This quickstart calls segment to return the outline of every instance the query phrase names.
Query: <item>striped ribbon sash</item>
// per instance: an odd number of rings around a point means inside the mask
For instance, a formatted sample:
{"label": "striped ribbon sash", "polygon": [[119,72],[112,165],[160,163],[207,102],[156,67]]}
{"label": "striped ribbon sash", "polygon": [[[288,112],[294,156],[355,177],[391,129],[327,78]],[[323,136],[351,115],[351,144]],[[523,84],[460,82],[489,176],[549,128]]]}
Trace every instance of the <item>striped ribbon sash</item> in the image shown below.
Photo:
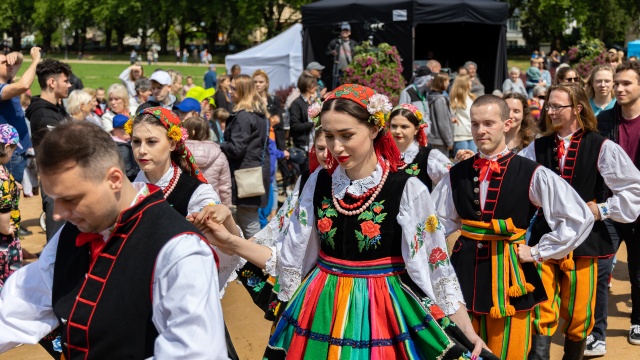
{"label": "striped ribbon sash", "polygon": [[525,243],[526,230],[515,227],[511,218],[505,219],[494,219],[490,222],[462,220],[461,235],[469,239],[480,241],[490,241],[492,268],[492,299],[493,305],[489,314],[494,318],[500,318],[515,315],[515,309],[510,303],[509,297],[519,297],[531,292],[535,289],[533,285],[526,282],[517,254],[517,245]]}
{"label": "striped ribbon sash", "polygon": [[391,276],[404,273],[406,270],[404,261],[402,257],[387,257],[374,260],[358,261],[352,261],[334,258],[321,252],[317,260],[318,267],[321,271],[335,275],[349,277],[361,277],[366,278]]}

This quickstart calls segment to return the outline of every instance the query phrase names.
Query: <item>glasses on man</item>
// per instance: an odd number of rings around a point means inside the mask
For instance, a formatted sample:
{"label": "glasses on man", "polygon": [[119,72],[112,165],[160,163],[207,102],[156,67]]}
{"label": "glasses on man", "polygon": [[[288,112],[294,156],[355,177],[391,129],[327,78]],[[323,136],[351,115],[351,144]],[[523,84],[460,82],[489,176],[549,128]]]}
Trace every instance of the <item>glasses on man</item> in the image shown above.
{"label": "glasses on man", "polygon": [[567,77],[565,80],[565,82],[579,82],[580,78],[576,76],[577,77]]}
{"label": "glasses on man", "polygon": [[571,107],[574,105],[545,105],[544,108],[545,110],[549,112],[549,111],[556,112],[560,111],[565,108]]}

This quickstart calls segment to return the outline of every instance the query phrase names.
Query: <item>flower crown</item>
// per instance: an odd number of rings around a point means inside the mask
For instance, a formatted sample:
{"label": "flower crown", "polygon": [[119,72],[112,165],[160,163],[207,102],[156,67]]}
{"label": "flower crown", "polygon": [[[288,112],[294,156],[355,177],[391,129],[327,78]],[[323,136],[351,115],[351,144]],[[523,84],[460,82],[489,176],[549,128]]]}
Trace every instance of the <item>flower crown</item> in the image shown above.
{"label": "flower crown", "polygon": [[[169,139],[173,140],[179,143],[186,141],[188,138],[188,132],[186,129],[172,123],[170,123],[170,127],[167,130],[167,134]],[[124,129],[127,134],[131,136],[133,127],[133,117],[129,117],[129,119],[124,125]]]}
{"label": "flower crown", "polygon": [[419,125],[426,125],[426,122],[421,111],[419,111],[417,107],[415,105],[411,104],[399,104],[393,108],[392,112],[399,109],[404,109],[410,111],[416,117],[419,122]]}
{"label": "flower crown", "polygon": [[[392,109],[392,106],[387,96],[376,93],[373,89],[359,85],[351,84],[346,84],[337,88],[326,96],[325,102],[334,99],[340,98],[350,100],[355,102],[366,109],[370,115],[368,121],[379,127],[379,131],[383,130],[385,126]],[[322,104],[318,103],[310,106],[308,110],[309,117],[319,126],[319,114],[322,108]]]}

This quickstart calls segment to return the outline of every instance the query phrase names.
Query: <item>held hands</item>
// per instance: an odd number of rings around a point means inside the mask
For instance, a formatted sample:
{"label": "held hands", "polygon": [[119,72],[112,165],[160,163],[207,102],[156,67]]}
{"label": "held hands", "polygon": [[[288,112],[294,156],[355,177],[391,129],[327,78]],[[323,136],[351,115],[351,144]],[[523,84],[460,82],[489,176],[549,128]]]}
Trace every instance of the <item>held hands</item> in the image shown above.
{"label": "held hands", "polygon": [[454,161],[454,162],[458,163],[459,162],[467,159],[474,156],[476,154],[472,151],[467,149],[462,149],[464,150],[459,150],[455,156]]}
{"label": "held hands", "polygon": [[207,221],[210,220],[215,223],[222,224],[231,216],[230,210],[225,206],[221,204],[214,205],[208,205],[203,208],[199,213],[194,213],[187,216],[187,220],[191,221],[196,227],[202,231],[204,231],[207,226]]}
{"label": "held hands", "polygon": [[455,117],[454,116],[451,120],[452,123],[454,124],[458,124],[459,120]]}
{"label": "held hands", "polygon": [[591,211],[594,217],[594,220],[597,221],[601,220],[601,217],[600,212],[596,203],[592,201],[588,202],[587,201],[587,205]]}

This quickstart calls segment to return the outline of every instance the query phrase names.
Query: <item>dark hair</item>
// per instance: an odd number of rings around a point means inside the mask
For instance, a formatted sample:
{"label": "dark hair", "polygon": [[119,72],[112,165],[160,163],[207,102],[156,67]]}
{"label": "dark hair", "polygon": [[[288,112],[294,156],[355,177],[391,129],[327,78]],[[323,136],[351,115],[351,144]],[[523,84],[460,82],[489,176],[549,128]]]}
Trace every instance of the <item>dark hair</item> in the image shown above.
{"label": "dark hair", "polygon": [[99,90],[106,91],[104,87],[97,87],[96,90],[97,92]]}
{"label": "dark hair", "polygon": [[307,93],[310,89],[317,85],[317,78],[309,74],[307,74],[303,73],[299,78],[297,84],[298,89],[299,89],[301,94]]}
{"label": "dark hair", "polygon": [[82,173],[87,178],[98,180],[102,178],[108,169],[114,166],[125,172],[124,164],[116,145],[111,136],[100,127],[87,121],[61,123],[46,134],[35,152],[40,173],[57,174],[78,165],[83,169]]}
{"label": "dark hair", "polygon": [[[326,113],[332,111],[340,112],[351,116],[355,118],[360,122],[371,128],[375,125],[369,121],[370,115],[367,109],[353,101],[342,98],[334,98],[324,102],[320,115],[320,119]],[[400,153],[390,134],[386,129],[381,129],[374,140],[374,146],[376,154],[384,158],[389,161],[390,169],[393,172],[397,171],[397,167],[400,162]],[[333,172],[337,166],[337,161],[329,170]]]}
{"label": "dark hair", "polygon": [[567,66],[557,69],[555,77],[552,85],[556,85],[564,81],[566,78],[567,73],[571,71],[575,72],[577,75],[577,71],[575,71],[572,67]]}
{"label": "dark hair", "polygon": [[210,139],[209,126],[207,120],[199,116],[193,116],[195,117],[190,117],[183,121],[183,127],[187,130],[189,139],[199,141],[205,141]]}
{"label": "dark hair", "polygon": [[[7,144],[0,142],[0,157],[4,157],[8,155],[5,151],[5,145]],[[17,144],[10,144],[10,148],[16,148],[17,146]]]}
{"label": "dark hair", "polygon": [[500,116],[502,121],[506,121],[510,116],[510,109],[507,104],[505,100],[500,97],[491,94],[487,94],[479,97],[473,102],[471,108],[489,105],[497,105],[500,111]]}
{"label": "dark hair", "polygon": [[213,118],[216,119],[221,122],[226,122],[230,115],[230,114],[227,109],[219,107],[220,108],[216,108],[213,112]]}
{"label": "dark hair", "polygon": [[404,108],[399,108],[391,112],[389,116],[389,126],[391,126],[391,122],[393,118],[399,115],[404,117],[419,130],[416,136],[416,139],[421,146],[427,146],[427,140],[426,135],[424,130],[420,128],[420,122],[417,118],[414,113]]}
{"label": "dark hair", "polygon": [[640,84],[640,62],[636,61],[624,61],[617,66],[615,70],[615,74],[617,74],[623,71],[631,70],[632,71],[636,72],[636,75],[638,78]]}
{"label": "dark hair", "polygon": [[449,75],[445,73],[438,73],[432,81],[430,88],[435,91],[439,92],[443,92],[448,88],[445,86],[445,82],[450,79]]}
{"label": "dark hair", "polygon": [[531,113],[531,110],[528,104],[528,100],[523,94],[515,92],[509,92],[505,94],[504,98],[505,102],[508,99],[514,99],[520,101],[522,105],[523,109],[523,119],[520,128],[518,132],[522,142],[520,148],[523,149],[530,145],[529,144],[535,140],[536,136],[540,132]]}
{"label": "dark hair", "polygon": [[[139,113],[134,119],[132,128],[139,124],[144,123],[154,126],[158,126],[167,131],[164,125],[158,118],[151,114],[145,113]],[[191,174],[191,167],[190,167],[187,159],[182,157],[176,151],[172,151],[170,155],[172,161],[179,166],[181,170],[187,174]],[[168,134],[167,137],[168,140]]]}
{"label": "dark hair", "polygon": [[135,89],[136,93],[140,93],[139,92],[151,90],[151,83],[149,79],[147,78],[141,78],[135,81]]}
{"label": "dark hair", "polygon": [[36,74],[38,78],[38,82],[42,90],[47,87],[47,82],[49,78],[53,77],[57,78],[61,73],[69,77],[71,73],[71,69],[68,64],[50,58],[46,58],[36,66]]}

